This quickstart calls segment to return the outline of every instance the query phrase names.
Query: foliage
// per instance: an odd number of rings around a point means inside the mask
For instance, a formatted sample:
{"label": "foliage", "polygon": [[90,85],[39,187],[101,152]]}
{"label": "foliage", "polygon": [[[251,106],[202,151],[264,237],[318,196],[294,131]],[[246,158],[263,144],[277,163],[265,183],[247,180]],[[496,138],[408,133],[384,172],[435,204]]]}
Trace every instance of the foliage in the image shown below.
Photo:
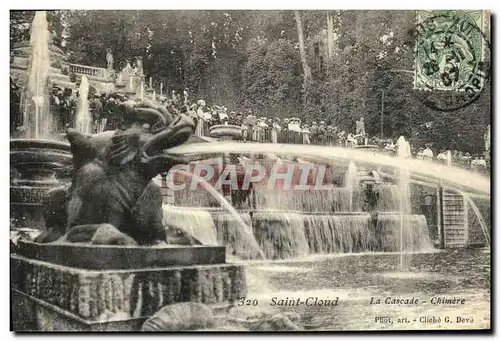
{"label": "foliage", "polygon": [[248,58],[245,64],[243,72],[243,95],[245,99],[244,107],[250,109],[255,113],[272,117],[283,117],[297,116],[297,109],[301,107],[301,86],[302,80],[300,74],[300,61],[291,44],[283,38],[270,43],[266,42],[260,42],[255,40],[250,42],[248,48]]}
{"label": "foliage", "polygon": [[[174,89],[179,92],[188,87],[191,100],[202,98],[209,103],[228,106],[230,110],[245,111],[250,110],[257,114],[272,117],[301,116],[303,121],[323,120],[347,131],[354,131],[355,121],[364,116],[368,135],[381,135],[396,138],[402,134],[418,141],[433,141],[435,149],[448,148],[451,143],[465,151],[479,152],[483,145],[482,138],[485,129],[490,120],[490,92],[489,85],[476,102],[461,109],[449,112],[440,112],[427,107],[413,88],[413,53],[415,17],[413,11],[301,11],[300,15],[306,59],[301,61],[296,18],[293,11],[86,11],[48,11],[49,26],[55,33],[54,42],[62,45],[63,40],[71,62],[100,67],[106,66],[106,49],[112,49],[116,69],[123,68],[127,60],[133,62],[136,56],[141,56],[146,77],[152,77],[157,89],[162,81],[165,91]],[[29,23],[33,17],[33,11],[11,11],[10,18],[11,45],[28,38]],[[334,54],[328,55],[327,14],[333,18]],[[311,68],[310,86],[304,87],[304,61]],[[384,117],[382,126],[382,91]]]}
{"label": "foliage", "polygon": [[[30,25],[33,20],[36,11],[30,11],[10,10],[10,45],[11,49],[17,44],[30,39]],[[58,46],[61,45],[64,27],[61,21],[61,16],[64,11],[47,11],[47,18],[49,30],[53,35],[53,43]]]}

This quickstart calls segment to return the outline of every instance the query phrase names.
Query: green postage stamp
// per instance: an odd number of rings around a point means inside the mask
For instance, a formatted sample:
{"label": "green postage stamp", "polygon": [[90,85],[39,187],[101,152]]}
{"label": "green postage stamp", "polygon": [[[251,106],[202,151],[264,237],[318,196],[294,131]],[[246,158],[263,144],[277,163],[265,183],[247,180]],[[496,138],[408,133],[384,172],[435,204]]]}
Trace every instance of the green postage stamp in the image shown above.
{"label": "green postage stamp", "polygon": [[484,72],[485,52],[488,48],[484,32],[486,31],[485,17],[488,12],[481,10],[467,11],[457,10],[425,11],[417,11],[417,34],[415,48],[415,89],[420,90],[447,91],[464,92],[473,98],[482,90],[486,73]]}

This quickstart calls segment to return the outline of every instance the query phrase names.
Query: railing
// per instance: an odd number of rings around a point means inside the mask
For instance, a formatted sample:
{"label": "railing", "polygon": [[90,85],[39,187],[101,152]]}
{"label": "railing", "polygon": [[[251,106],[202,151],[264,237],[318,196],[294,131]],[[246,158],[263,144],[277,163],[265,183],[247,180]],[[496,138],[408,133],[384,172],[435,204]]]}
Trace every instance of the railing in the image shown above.
{"label": "railing", "polygon": [[109,70],[102,68],[92,67],[83,65],[75,64],[69,64],[69,69],[70,73],[73,73],[79,75],[84,75],[94,77],[108,78],[111,77],[114,72],[113,70]]}

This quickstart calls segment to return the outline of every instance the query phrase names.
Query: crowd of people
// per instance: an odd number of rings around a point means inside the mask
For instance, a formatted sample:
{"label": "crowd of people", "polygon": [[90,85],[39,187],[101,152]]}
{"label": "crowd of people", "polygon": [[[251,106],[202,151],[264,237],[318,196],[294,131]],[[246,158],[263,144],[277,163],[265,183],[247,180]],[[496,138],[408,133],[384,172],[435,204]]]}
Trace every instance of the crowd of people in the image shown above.
{"label": "crowd of people", "polygon": [[[203,100],[199,100],[193,103],[189,100],[188,89],[181,94],[173,90],[168,96],[160,96],[152,99],[156,104],[164,106],[173,116],[181,113],[189,116],[196,122],[196,129],[195,134],[199,136],[210,136],[210,127],[217,125],[235,125],[241,127],[243,141],[282,143],[307,144],[348,147],[353,147],[361,145],[369,145],[376,146],[390,153],[395,153],[397,147],[392,139],[382,139],[376,136],[369,136],[366,132],[363,118],[358,119],[354,132],[347,132],[326,121],[309,121],[294,117],[286,118],[258,116],[249,111],[232,111],[225,107],[216,105],[210,106]],[[93,129],[95,133],[115,129],[120,125],[121,115],[117,108],[119,104],[131,100],[127,95],[120,93],[98,94],[89,94],[89,109],[92,115],[94,124]],[[485,172],[489,171],[490,166],[489,151],[479,156],[457,150],[432,150],[432,144],[427,143],[421,147],[412,146],[411,151],[413,157],[424,160],[430,160],[446,164],[450,162],[454,165]],[[75,126],[76,112],[78,107],[79,97],[78,90],[52,88],[50,104],[56,120],[62,129],[68,126]]]}
{"label": "crowd of people", "polygon": [[426,160],[434,160],[437,162],[445,164],[451,163],[453,166],[457,166],[483,172],[489,172],[490,168],[490,155],[488,151],[480,155],[473,155],[468,152],[464,152],[454,149],[450,149],[446,150],[442,148],[436,156],[428,144],[426,146],[419,149],[415,156],[417,159]]}

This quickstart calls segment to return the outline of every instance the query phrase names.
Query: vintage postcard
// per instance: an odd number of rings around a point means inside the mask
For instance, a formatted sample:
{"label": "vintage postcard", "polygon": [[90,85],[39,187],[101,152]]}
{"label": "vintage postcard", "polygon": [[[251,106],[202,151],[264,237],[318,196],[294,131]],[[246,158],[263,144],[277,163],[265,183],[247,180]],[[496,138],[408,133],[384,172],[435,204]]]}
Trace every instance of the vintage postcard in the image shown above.
{"label": "vintage postcard", "polygon": [[491,332],[491,92],[492,76],[490,10],[333,10],[10,10],[10,258],[11,330],[15,332],[65,331],[174,332],[247,332],[475,330]]}

